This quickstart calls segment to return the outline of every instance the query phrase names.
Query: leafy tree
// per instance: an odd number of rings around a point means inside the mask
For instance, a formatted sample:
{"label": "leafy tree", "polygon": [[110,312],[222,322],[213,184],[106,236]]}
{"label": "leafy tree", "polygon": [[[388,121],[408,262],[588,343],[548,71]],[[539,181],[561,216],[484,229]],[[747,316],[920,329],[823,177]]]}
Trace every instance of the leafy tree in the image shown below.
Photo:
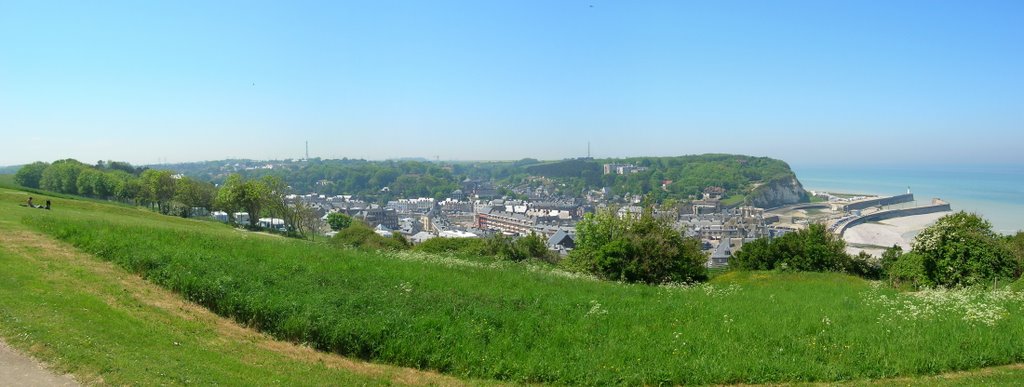
{"label": "leafy tree", "polygon": [[142,182],[143,191],[142,192],[147,203],[155,204],[160,213],[165,214],[169,214],[171,209],[171,201],[174,197],[176,190],[175,186],[176,182],[173,176],[173,172],[166,170],[156,170],[150,169],[143,172],[140,177]]}
{"label": "leafy tree", "polygon": [[300,235],[311,240],[315,240],[316,235],[321,232],[322,223],[320,218],[314,208],[305,203],[300,201],[294,205],[291,211],[293,213],[296,220],[295,229]]}
{"label": "leafy tree", "polygon": [[174,201],[180,203],[184,208],[181,216],[188,217],[192,216],[192,208],[202,208],[209,210],[213,208],[214,200],[216,192],[216,188],[211,184],[185,177],[178,181],[175,188]]}
{"label": "leafy tree", "polygon": [[245,210],[249,216],[249,228],[256,229],[261,210],[266,202],[267,189],[262,182],[253,180],[243,180],[241,176],[237,174],[232,174],[228,178],[218,192],[217,199],[218,206],[230,213],[234,212],[240,209]]}
{"label": "leafy tree", "polygon": [[[140,199],[142,195],[143,187],[140,179],[127,175],[119,179],[116,184],[114,190],[114,195],[117,200],[124,202],[132,202],[137,205],[140,204]],[[119,175],[113,174],[111,175],[117,177]]]}
{"label": "leafy tree", "polygon": [[350,226],[353,220],[352,217],[344,213],[338,212],[332,212],[327,215],[327,222],[332,230],[337,231],[344,229]]}
{"label": "leafy tree", "polygon": [[640,217],[619,219],[612,208],[588,215],[577,226],[576,246],[566,262],[567,266],[592,273],[602,278],[619,281],[653,283],[682,282],[706,279],[707,273],[705,265],[707,258],[701,250],[699,241],[691,238],[684,238],[665,221],[654,217],[652,209],[648,207]]}
{"label": "leafy tree", "polygon": [[40,188],[40,181],[44,172],[50,164],[43,162],[35,162],[21,167],[16,173],[14,179],[16,183],[24,187],[35,188]]}
{"label": "leafy tree", "polygon": [[94,184],[93,189],[93,193],[97,198],[109,199],[113,197],[115,193],[115,189],[119,179],[123,172],[119,171],[112,172],[106,172],[102,173]]}
{"label": "leafy tree", "polygon": [[40,179],[40,188],[51,191],[70,194],[78,194],[77,179],[82,170],[86,169],[85,165],[73,159],[57,160],[44,170]]}
{"label": "leafy tree", "polygon": [[97,187],[102,194],[103,188],[103,173],[98,170],[90,168],[85,168],[80,172],[76,182],[77,191],[80,195],[87,196],[92,196],[103,197],[95,193]]}
{"label": "leafy tree", "polygon": [[1001,241],[997,234],[992,231],[990,222],[976,215],[961,211],[941,218],[917,236],[913,244],[913,251],[922,256],[924,267],[929,279],[939,286],[967,286],[986,283],[994,279],[1013,278],[1017,271],[1018,265],[1011,252]]}
{"label": "leafy tree", "polygon": [[288,204],[286,200],[286,196],[290,189],[282,177],[275,175],[268,175],[260,179],[260,182],[264,188],[264,208],[270,217],[280,218],[284,221],[287,228],[294,231],[297,227],[298,219],[293,207]]}
{"label": "leafy tree", "polygon": [[130,164],[126,162],[114,161],[107,161],[102,167],[113,171],[122,171],[131,175],[140,175],[143,171],[147,169],[146,167],[135,167]]}

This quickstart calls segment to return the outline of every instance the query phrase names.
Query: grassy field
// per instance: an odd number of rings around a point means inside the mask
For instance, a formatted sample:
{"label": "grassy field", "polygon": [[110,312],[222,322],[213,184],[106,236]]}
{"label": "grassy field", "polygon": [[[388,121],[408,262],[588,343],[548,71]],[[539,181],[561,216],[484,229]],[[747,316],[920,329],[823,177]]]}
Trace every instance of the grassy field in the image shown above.
{"label": "grassy field", "polygon": [[[902,294],[850,276],[808,273],[722,273],[709,284],[689,287],[655,287],[601,282],[565,273],[540,264],[518,264],[411,253],[374,254],[272,236],[241,232],[217,223],[161,216],[147,211],[89,201],[58,199],[52,212],[18,207],[28,194],[0,189],[0,337],[82,379],[116,384],[255,383],[320,384],[381,383],[392,381],[458,382],[432,374],[350,361],[306,348],[467,377],[522,382],[609,384],[853,381],[931,374],[1018,362],[1024,359],[1024,296],[1016,292],[955,291]],[[889,380],[901,384],[982,384],[1011,383],[1024,375],[1019,367],[1005,367],[978,373]],[[122,268],[242,324],[305,347],[286,345],[228,323],[122,270]],[[39,232],[79,247],[77,252]]]}
{"label": "grassy field", "polygon": [[[432,373],[351,360],[278,340],[245,328],[117,267],[25,227],[18,219],[27,215],[61,216],[54,212],[19,207],[29,194],[0,190],[0,337],[10,345],[46,362],[58,373],[70,373],[82,384],[143,385],[189,384],[210,385],[334,385],[429,384],[454,385],[466,382]],[[146,212],[103,206],[107,209],[146,216]],[[93,207],[87,202],[73,202],[80,209]],[[58,199],[62,211],[68,200]]]}

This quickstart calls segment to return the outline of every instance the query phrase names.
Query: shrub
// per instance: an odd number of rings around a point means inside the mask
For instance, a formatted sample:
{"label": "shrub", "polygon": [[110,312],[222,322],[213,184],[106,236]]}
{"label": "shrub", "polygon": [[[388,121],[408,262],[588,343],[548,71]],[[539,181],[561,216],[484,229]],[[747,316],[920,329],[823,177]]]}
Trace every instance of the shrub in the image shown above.
{"label": "shrub", "polygon": [[432,238],[414,247],[414,250],[438,254],[449,253],[473,255],[489,255],[485,240],[478,238]]}
{"label": "shrub", "polygon": [[[915,252],[903,253],[901,248],[893,257],[885,262],[885,275],[890,285],[896,288],[908,290],[917,290],[934,286],[934,284],[927,274],[925,269],[923,257]],[[893,249],[889,249],[886,253],[893,251]]]}
{"label": "shrub", "polygon": [[770,238],[759,238],[749,242],[745,243],[740,250],[735,252],[729,261],[729,267],[734,268],[748,270],[770,270],[775,269],[778,261],[778,256],[774,253],[772,244]]}
{"label": "shrub", "polygon": [[337,245],[347,246],[364,249],[377,250],[404,250],[410,247],[408,241],[398,233],[392,233],[392,237],[387,237],[379,235],[372,229],[363,222],[356,221],[346,228],[340,231],[332,238],[331,242]]}
{"label": "shrub", "polygon": [[844,270],[847,273],[874,280],[881,279],[883,275],[883,271],[880,260],[866,252],[862,251],[857,255],[850,257]]}
{"label": "shrub", "polygon": [[778,238],[772,239],[762,238],[746,244],[730,258],[730,267],[746,270],[771,270],[779,268],[784,265],[787,269],[799,271],[832,271],[863,275],[874,271],[873,264],[868,264],[867,260],[862,258],[860,262],[854,262],[854,258],[845,253],[845,243],[820,224],[813,224],[806,229],[786,234]]}
{"label": "shrub", "polygon": [[632,282],[654,283],[699,281],[707,279],[706,256],[700,249],[700,243],[695,239],[682,237],[666,220],[654,218],[651,208],[646,208],[640,217],[619,219],[613,210],[609,209],[587,215],[577,226],[577,237],[576,246],[565,263],[569,268],[588,272],[609,280]]}
{"label": "shrub", "polygon": [[498,257],[505,260],[518,261],[526,260],[531,258],[540,259],[549,262],[553,262],[556,258],[553,252],[548,250],[546,242],[543,237],[532,232],[530,235],[521,237],[515,239],[499,234],[487,239],[485,243],[487,253]]}
{"label": "shrub", "polygon": [[338,212],[333,212],[327,215],[327,222],[331,229],[335,231],[341,230],[349,227],[352,223],[352,217],[346,214]]}
{"label": "shrub", "polygon": [[913,251],[921,255],[928,278],[937,285],[948,286],[966,286],[984,284],[993,279],[1013,278],[1018,269],[1018,265],[1009,249],[991,229],[991,224],[977,215],[961,212],[941,217],[937,222],[920,233],[914,240]]}
{"label": "shrub", "polygon": [[1024,231],[1021,232],[1017,232],[1014,236],[1007,236],[1004,241],[1006,246],[1013,255],[1016,265],[1014,277],[1020,278],[1024,269]]}

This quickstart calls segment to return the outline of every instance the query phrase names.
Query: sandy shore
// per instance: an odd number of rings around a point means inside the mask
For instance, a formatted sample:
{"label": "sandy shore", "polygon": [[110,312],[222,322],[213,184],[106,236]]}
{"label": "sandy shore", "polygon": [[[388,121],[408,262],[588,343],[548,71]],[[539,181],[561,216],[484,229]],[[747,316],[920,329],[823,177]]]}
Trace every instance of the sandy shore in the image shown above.
{"label": "sandy shore", "polygon": [[900,245],[905,251],[910,249],[910,245],[917,234],[943,216],[947,215],[951,212],[941,212],[937,213],[895,218],[873,223],[867,223],[855,226],[845,230],[844,239],[847,244],[847,251],[852,254],[857,254],[862,250],[879,257],[885,249],[894,245]]}

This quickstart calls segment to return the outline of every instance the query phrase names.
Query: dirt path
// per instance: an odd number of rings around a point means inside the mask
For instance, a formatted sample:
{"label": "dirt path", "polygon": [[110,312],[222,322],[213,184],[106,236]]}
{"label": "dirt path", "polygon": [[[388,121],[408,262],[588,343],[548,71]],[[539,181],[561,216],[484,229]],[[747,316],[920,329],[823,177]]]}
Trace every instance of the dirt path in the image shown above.
{"label": "dirt path", "polygon": [[25,386],[79,386],[77,382],[65,375],[58,375],[46,369],[39,363],[33,359],[16,351],[0,340],[0,385],[12,387]]}

